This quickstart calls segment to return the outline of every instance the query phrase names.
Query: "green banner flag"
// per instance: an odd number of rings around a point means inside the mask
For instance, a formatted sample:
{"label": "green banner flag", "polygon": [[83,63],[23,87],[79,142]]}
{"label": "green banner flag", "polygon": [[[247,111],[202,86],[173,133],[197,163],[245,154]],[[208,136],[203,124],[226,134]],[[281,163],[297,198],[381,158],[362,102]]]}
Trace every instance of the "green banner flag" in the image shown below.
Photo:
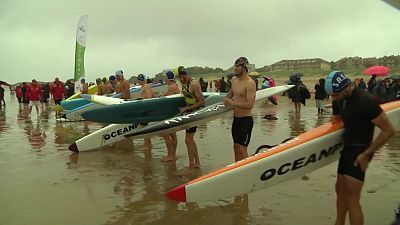
{"label": "green banner flag", "polygon": [[84,60],[84,56],[86,45],[87,30],[88,24],[88,17],[89,16],[85,15],[80,18],[80,19],[78,23],[76,39],[75,58],[75,69],[74,73],[75,87],[75,93],[81,91],[82,86],[80,82],[85,77]]}

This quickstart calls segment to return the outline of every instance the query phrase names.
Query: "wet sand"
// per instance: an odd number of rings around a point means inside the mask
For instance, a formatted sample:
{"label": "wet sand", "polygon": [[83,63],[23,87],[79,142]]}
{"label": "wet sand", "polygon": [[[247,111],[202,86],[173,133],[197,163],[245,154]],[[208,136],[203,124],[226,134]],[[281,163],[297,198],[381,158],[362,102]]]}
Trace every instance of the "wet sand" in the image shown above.
{"label": "wet sand", "polygon": [[[178,161],[165,163],[160,161],[166,154],[165,142],[160,138],[152,138],[153,148],[151,155],[143,151],[143,140],[125,140],[113,146],[90,152],[73,153],[68,150],[68,145],[81,137],[102,127],[104,125],[90,122],[64,123],[55,122],[55,113],[44,109],[38,117],[34,110],[30,119],[26,117],[26,108],[19,108],[16,99],[5,92],[7,107],[0,110],[0,224],[11,225],[47,225],[130,224],[233,224],[241,225],[248,224],[306,224],[311,225],[332,224],[335,217],[335,201],[334,186],[337,162],[299,178],[243,196],[210,202],[184,204],[168,200],[164,195],[167,191],[196,177],[234,162],[230,130],[232,119],[230,115],[213,121],[199,127],[195,137],[198,147],[202,167],[199,172],[184,176],[178,175],[177,171],[187,166],[187,156],[184,141],[184,132],[178,132]],[[362,198],[366,224],[389,224],[394,218],[394,209],[400,201],[400,132],[376,154],[368,171]],[[313,100],[309,100],[299,116],[294,114],[293,107],[286,97],[280,97],[278,106],[262,103],[257,103],[253,111],[255,124],[249,149],[249,155],[261,144],[277,144],[287,138],[292,137],[321,124],[329,120],[329,112],[318,118]],[[266,113],[276,113],[277,120],[262,119]]]}

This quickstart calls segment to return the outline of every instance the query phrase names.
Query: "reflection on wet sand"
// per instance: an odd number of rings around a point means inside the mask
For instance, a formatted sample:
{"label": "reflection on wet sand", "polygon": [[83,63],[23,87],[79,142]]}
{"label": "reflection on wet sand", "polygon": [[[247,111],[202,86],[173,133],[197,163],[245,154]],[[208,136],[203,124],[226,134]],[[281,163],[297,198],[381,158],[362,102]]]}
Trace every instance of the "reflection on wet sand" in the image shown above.
{"label": "reflection on wet sand", "polygon": [[45,147],[45,141],[47,137],[46,133],[43,131],[42,130],[40,126],[41,123],[39,119],[38,119],[34,122],[36,123],[35,125],[31,118],[29,118],[25,120],[25,126],[24,130],[28,140],[33,148],[34,149],[41,149],[44,145]]}
{"label": "reflection on wet sand", "polygon": [[4,106],[2,107],[0,107],[0,136],[1,134],[1,133],[6,131],[9,127],[6,122],[6,112],[5,108],[7,107]]}
{"label": "reflection on wet sand", "polygon": [[[196,139],[203,168],[196,173],[181,175],[176,172],[187,164],[187,155],[184,140],[184,131],[178,133],[177,161],[164,163],[159,161],[166,155],[165,143],[162,138],[154,138],[151,154],[143,148],[143,140],[134,140],[126,139],[113,145],[87,152],[73,153],[67,150],[69,144],[86,135],[95,131],[105,125],[90,122],[62,123],[55,121],[55,114],[47,108],[41,110],[39,117],[27,118],[27,107],[12,101],[0,112],[0,175],[3,179],[0,185],[0,202],[5,205],[0,212],[0,224],[56,224],[60,225],[79,224],[149,224],[153,225],[176,224],[272,224],[276,225],[291,224],[333,224],[334,208],[334,179],[336,172],[336,163],[306,175],[308,179],[295,179],[276,186],[245,195],[212,202],[190,203],[178,203],[167,199],[164,194],[172,188],[233,162],[231,130],[232,115],[199,126]],[[366,192],[364,196],[366,220],[370,224],[389,224],[393,218],[393,209],[398,203],[397,195],[400,191],[399,171],[400,159],[400,133],[386,144],[373,160],[367,178],[375,182],[367,182]],[[254,119],[255,123],[249,148],[249,154],[253,153],[258,146],[266,144],[273,145],[329,121],[329,115],[317,116],[312,100],[308,106],[303,107],[300,115],[292,114],[293,105],[286,98],[280,97],[278,106],[267,104],[257,104],[254,111]],[[264,119],[265,113],[276,114],[277,120]],[[50,212],[44,218],[42,212]]]}

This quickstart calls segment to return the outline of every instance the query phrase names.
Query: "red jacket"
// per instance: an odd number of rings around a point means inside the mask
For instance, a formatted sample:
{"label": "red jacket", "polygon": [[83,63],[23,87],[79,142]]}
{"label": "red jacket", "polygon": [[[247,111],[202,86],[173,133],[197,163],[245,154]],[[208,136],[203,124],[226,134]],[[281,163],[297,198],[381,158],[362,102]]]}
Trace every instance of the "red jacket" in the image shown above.
{"label": "red jacket", "polygon": [[21,86],[17,86],[15,90],[16,94],[17,99],[18,98],[22,98],[23,96],[22,89],[21,91]]}
{"label": "red jacket", "polygon": [[51,84],[50,91],[53,96],[53,99],[58,100],[59,100],[63,99],[64,93],[64,85],[61,83],[57,84],[55,82],[52,86]]}
{"label": "red jacket", "polygon": [[30,102],[31,101],[40,101],[42,93],[41,86],[36,84],[37,85],[29,85],[27,89],[27,96]]}

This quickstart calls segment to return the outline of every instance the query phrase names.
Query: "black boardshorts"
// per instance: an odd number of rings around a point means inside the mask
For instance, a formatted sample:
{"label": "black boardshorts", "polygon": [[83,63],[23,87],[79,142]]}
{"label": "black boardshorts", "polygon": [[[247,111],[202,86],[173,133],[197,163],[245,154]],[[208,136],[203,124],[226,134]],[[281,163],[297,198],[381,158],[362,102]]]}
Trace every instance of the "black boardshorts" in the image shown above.
{"label": "black boardshorts", "polygon": [[254,124],[252,116],[248,116],[244,117],[234,117],[231,131],[232,137],[235,144],[239,144],[246,147],[249,145],[251,137],[251,133],[253,128],[253,124]]}
{"label": "black boardshorts", "polygon": [[[360,144],[355,144],[347,145],[345,144],[340,156],[337,173],[343,175],[347,175],[357,179],[364,182],[365,174],[359,165],[355,168],[354,163],[358,155],[364,151],[368,148],[368,145]],[[370,161],[372,158],[371,156]]]}

